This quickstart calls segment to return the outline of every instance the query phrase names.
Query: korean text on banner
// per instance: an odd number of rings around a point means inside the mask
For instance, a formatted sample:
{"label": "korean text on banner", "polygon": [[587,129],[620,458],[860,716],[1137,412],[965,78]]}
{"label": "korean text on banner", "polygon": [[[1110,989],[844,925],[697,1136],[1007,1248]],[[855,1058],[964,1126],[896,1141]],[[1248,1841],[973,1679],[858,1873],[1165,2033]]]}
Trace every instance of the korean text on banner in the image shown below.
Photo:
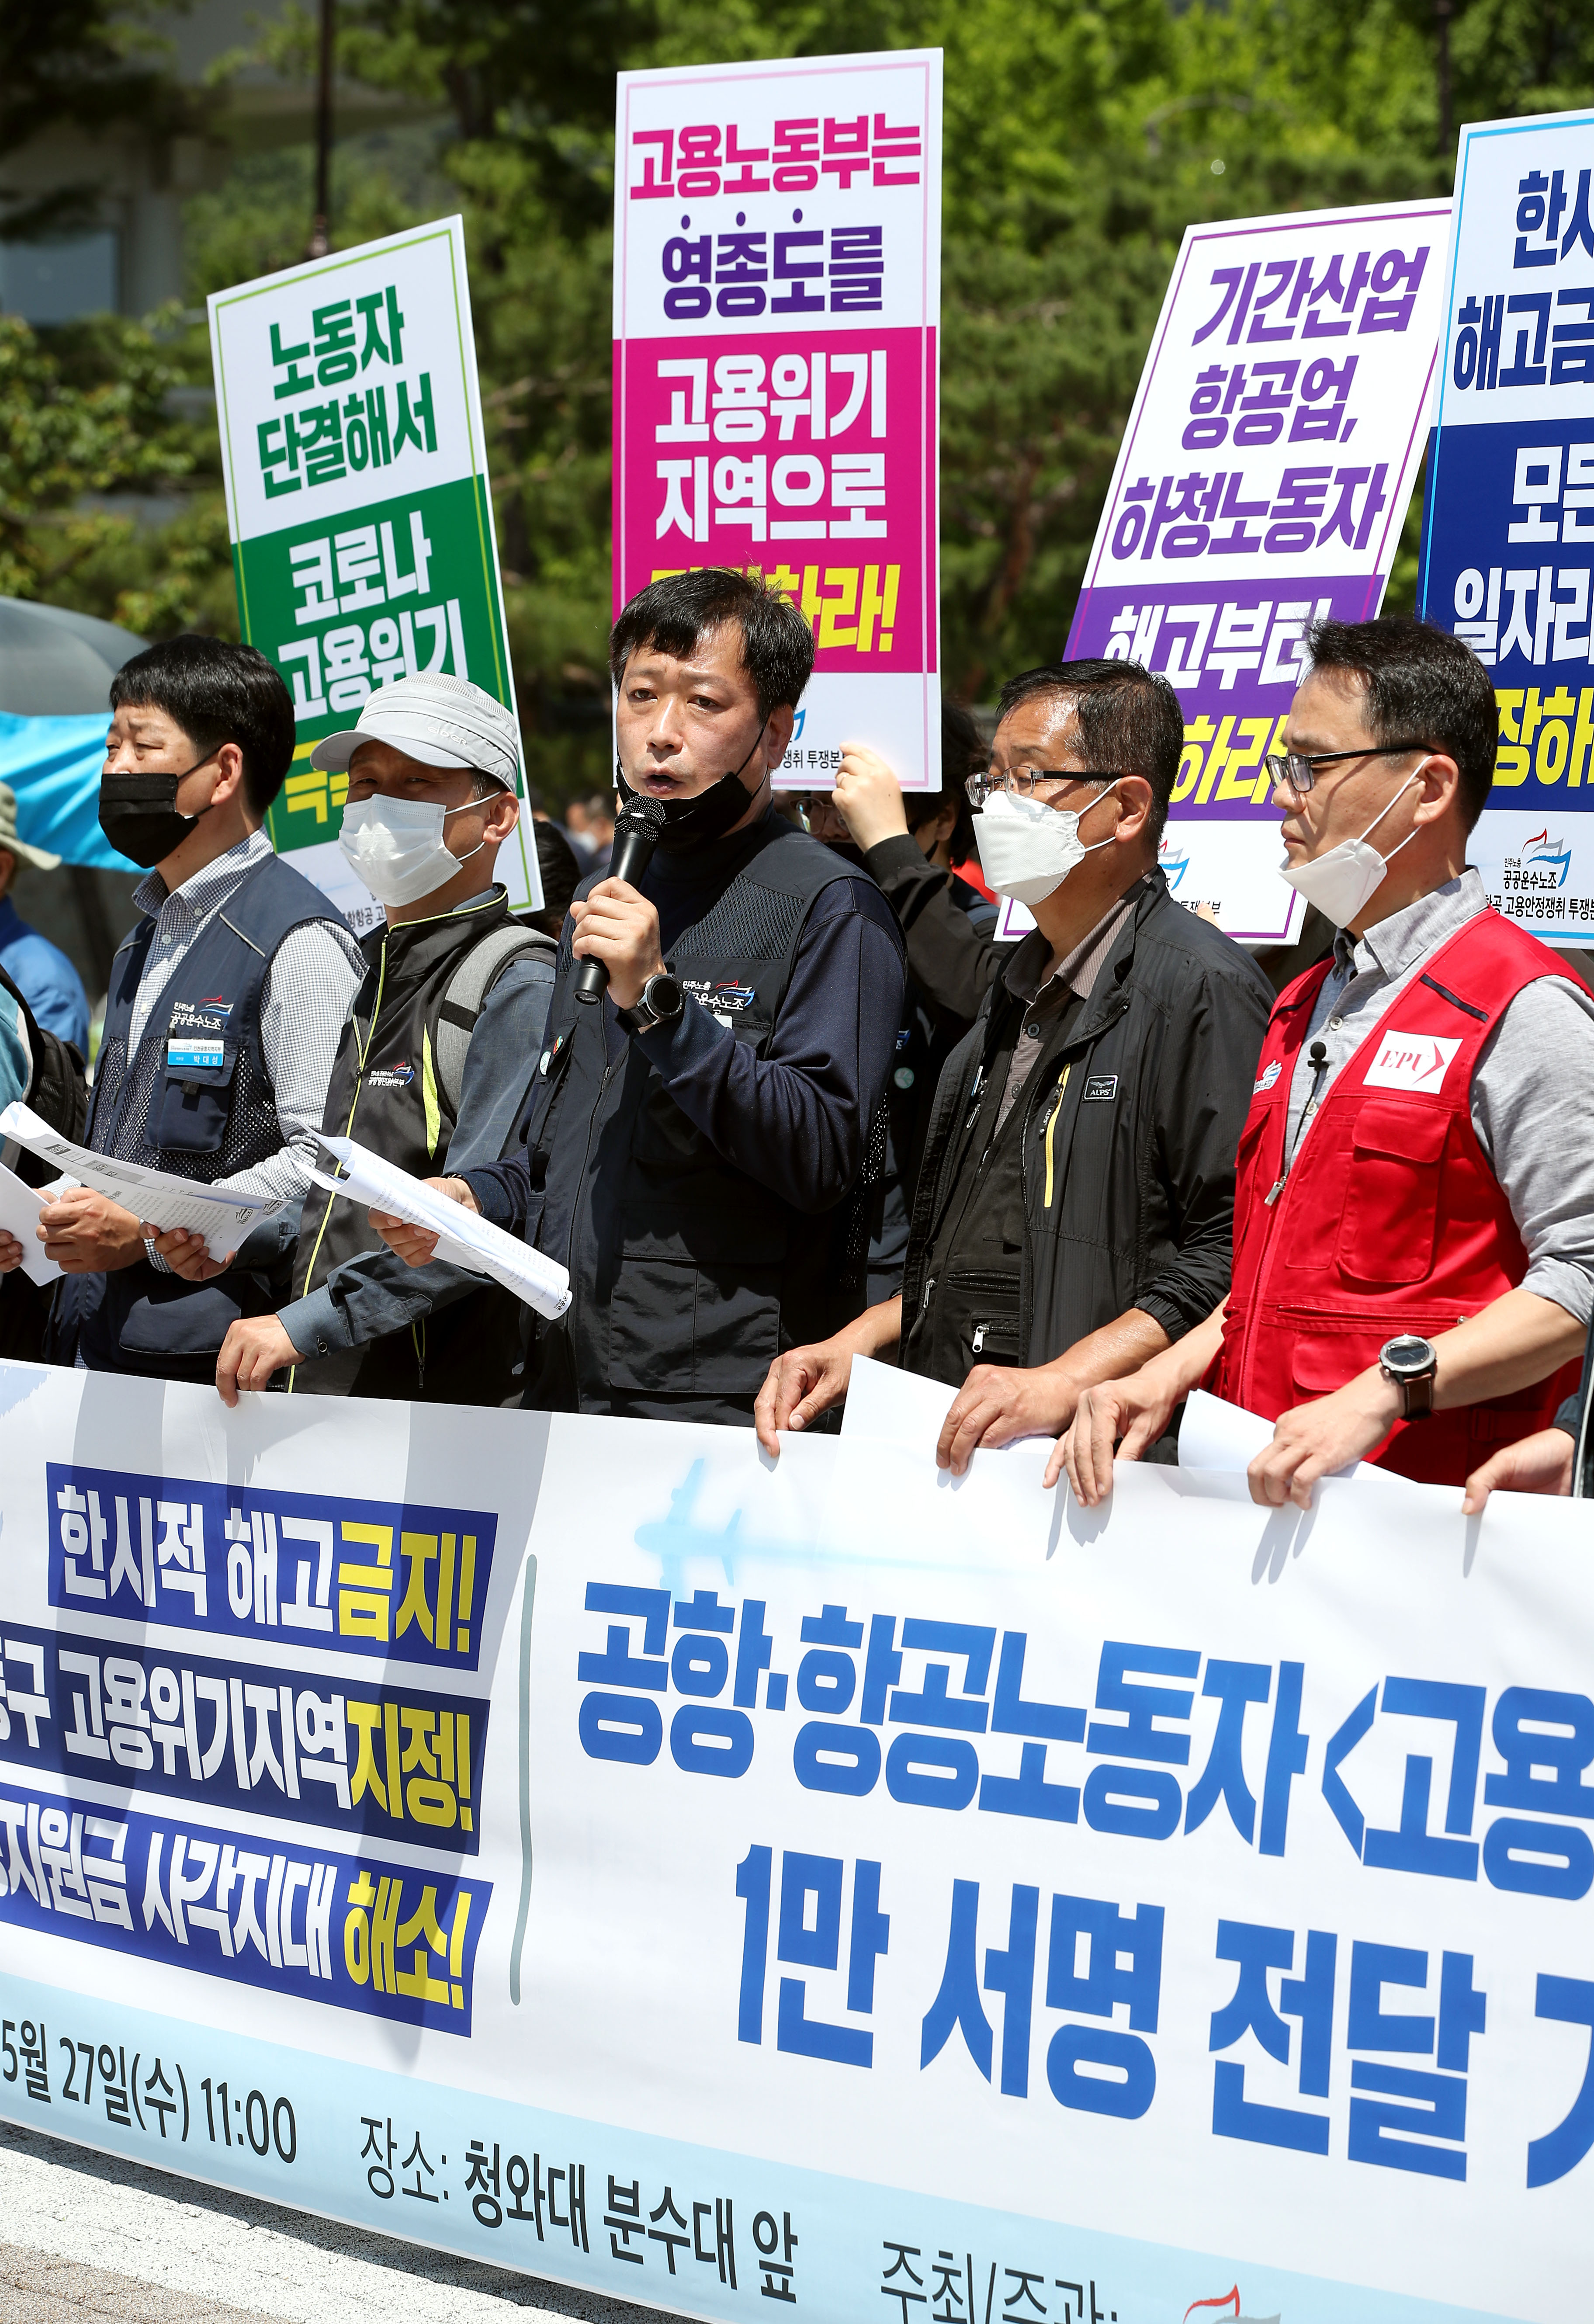
{"label": "korean text on banner", "polygon": [[1069,636],[1069,655],[1131,659],[1166,675],[1179,692],[1187,733],[1160,862],[1180,901],[1209,903],[1230,935],[1256,942],[1293,941],[1305,907],[1276,874],[1283,852],[1262,759],[1276,748],[1303,665],[1302,630],[1312,618],[1369,619],[1380,606],[1424,444],[1437,337],[1448,203],[1423,202],[1254,219],[1187,229],[1138,392]]}
{"label": "korean text on banner", "polygon": [[346,1399],[324,1416],[168,1383],[0,1365],[0,2117],[459,2254],[719,2324],[900,2316],[917,2324],[1151,2324],[1201,2313],[1313,2324],[1556,2324],[1586,2313],[1594,2028],[1594,1609],[1587,1504],[1497,1494],[1478,1521],[1449,1493],[1368,1471],[1320,1486],[1311,1511],[1256,1508],[1240,1475],[1129,1466],[1101,1511],[1041,1489],[1045,1444],[981,1453],[955,1484],[935,1470],[931,1431],[789,1439],[773,1465],[747,1430]]}
{"label": "korean text on banner", "polygon": [[[359,933],[381,923],[382,912],[336,844],[349,779],[311,767],[310,750],[324,734],[353,725],[373,691],[405,676],[435,671],[473,681],[513,710],[515,703],[484,447],[462,222],[456,216],[211,295],[207,304],[242,634],[279,667],[296,704],[296,751],[286,783],[267,820],[272,844],[337,904]],[[525,818],[497,860],[513,908],[540,906],[541,888],[530,821]]]}
{"label": "korean text on banner", "polygon": [[1590,573],[1594,564],[1594,242],[1590,161],[1594,115],[1586,112],[1471,125],[1462,128],[1419,582],[1419,612],[1465,640],[1494,674],[1500,737],[1493,794],[1470,844],[1493,906],[1561,947],[1594,946],[1594,669],[1590,669]]}
{"label": "korean text on banner", "polygon": [[817,659],[777,787],[829,788],[848,740],[879,749],[910,789],[939,786],[938,396],[941,51],[902,52],[622,73],[618,85],[614,298],[613,540],[615,610],[658,576],[710,565],[756,568],[800,605],[816,632]]}

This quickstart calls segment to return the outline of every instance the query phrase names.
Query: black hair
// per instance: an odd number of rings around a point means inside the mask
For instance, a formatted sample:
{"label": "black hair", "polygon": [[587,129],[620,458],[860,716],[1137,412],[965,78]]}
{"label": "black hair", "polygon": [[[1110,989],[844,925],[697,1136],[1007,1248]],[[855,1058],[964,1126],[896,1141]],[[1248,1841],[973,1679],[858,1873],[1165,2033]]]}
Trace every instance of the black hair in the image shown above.
{"label": "black hair", "polygon": [[1360,678],[1366,696],[1368,729],[1378,744],[1442,751],[1455,761],[1460,774],[1460,806],[1468,832],[1475,825],[1487,802],[1493,783],[1498,739],[1498,710],[1490,677],[1471,649],[1448,632],[1413,618],[1390,616],[1353,623],[1321,619],[1305,632],[1313,670],[1341,670]]}
{"label": "black hair", "polygon": [[950,838],[951,861],[954,863],[965,862],[976,851],[973,818],[965,787],[968,775],[983,770],[989,761],[989,751],[969,710],[952,697],[943,696],[941,746],[942,788],[938,792],[909,791],[902,795],[910,834],[953,806],[958,810]]}
{"label": "black hair", "polygon": [[810,623],[790,599],[765,585],[760,576],[727,568],[705,567],[663,576],[638,592],[622,610],[611,632],[609,659],[612,679],[619,688],[630,654],[647,646],[680,659],[691,655],[705,634],[733,622],[740,626],[743,665],[754,686],[762,720],[777,706],[797,706],[812,671],[815,644]]}
{"label": "black hair", "polygon": [[243,753],[244,794],[252,811],[263,819],[281,788],[296,747],[293,704],[279,671],[256,648],[197,633],[186,633],[151,646],[126,661],[112,677],[109,692],[111,708],[148,706],[161,710],[173,720],[198,750],[209,752],[230,742]]}
{"label": "black hair", "polygon": [[1107,772],[1139,775],[1149,782],[1153,794],[1151,836],[1157,841],[1164,828],[1184,742],[1184,716],[1176,694],[1166,678],[1127,659],[1083,659],[1051,663],[1020,674],[1005,684],[999,701],[998,724],[1022,703],[1040,695],[1064,696],[1074,712],[1079,732],[1078,751],[1088,767]]}
{"label": "black hair", "polygon": [[533,825],[544,901],[541,910],[521,916],[528,924],[557,939],[576,889],[584,875],[573,850],[558,827],[550,822],[538,820]]}

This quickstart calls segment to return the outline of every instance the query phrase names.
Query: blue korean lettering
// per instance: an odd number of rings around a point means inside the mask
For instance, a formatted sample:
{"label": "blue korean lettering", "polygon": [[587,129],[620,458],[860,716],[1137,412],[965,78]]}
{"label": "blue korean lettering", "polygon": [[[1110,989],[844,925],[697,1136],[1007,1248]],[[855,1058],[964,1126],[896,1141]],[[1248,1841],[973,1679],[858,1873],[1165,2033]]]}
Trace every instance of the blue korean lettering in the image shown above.
{"label": "blue korean lettering", "polygon": [[1553,2130],[1528,2143],[1525,2185],[1530,2189],[1550,2184],[1571,2172],[1594,2145],[1594,1982],[1541,1973],[1536,1981],[1535,2017],[1589,2029],[1591,2036],[1582,2081],[1569,2112]]}
{"label": "blue korean lettering", "polygon": [[[1163,1907],[1141,1904],[1131,1916],[1109,1901],[1055,1895],[1049,1941],[1046,1999],[1047,2007],[1111,2020],[1116,2005],[1128,2004],[1129,2031],[1065,2024],[1053,2034],[1046,2052],[1046,2080],[1055,2098],[1069,2108],[1138,2119],[1148,2110],[1156,2092],[1155,2057],[1141,2034],[1157,2031],[1164,1920]],[[1086,1970],[1079,1974],[1076,1953],[1081,1938],[1089,1947]]]}
{"label": "blue korean lettering", "polygon": [[1046,1757],[1049,1742],[1083,1742],[1087,1718],[1083,1707],[1025,1700],[1022,1690],[1028,1637],[1021,1631],[1003,1634],[990,1722],[991,1732],[1025,1738],[1020,1746],[1019,1772],[1016,1777],[987,1771],[981,1778],[979,1811],[1073,1823],[1078,1821],[1079,1786],[1046,1781]]}
{"label": "blue korean lettering", "polygon": [[[799,1729],[794,1744],[794,1769],[804,1788],[866,1796],[879,1778],[881,1754],[878,1738],[868,1725],[842,1725],[841,1717],[852,1704],[859,1680],[852,1651],[863,1643],[863,1624],[849,1618],[845,1606],[825,1605],[818,1617],[804,1617],[800,1626],[800,1641],[810,1649],[798,1662],[797,1700],[803,1710],[818,1713]],[[875,1626],[894,1629],[894,1618],[875,1617]],[[872,1723],[879,1724],[883,1712],[883,1686],[880,1687],[882,1701]]]}
{"label": "blue korean lettering", "polygon": [[1499,1816],[1490,1824],[1482,1847],[1485,1877],[1498,1888],[1578,1902],[1594,1883],[1594,1843],[1574,1824],[1543,1821],[1545,1815],[1594,1820],[1594,1786],[1579,1780],[1594,1757],[1594,1704],[1588,1696],[1516,1686],[1501,1692],[1490,1726],[1494,1744],[1505,1763],[1505,1772],[1487,1775],[1484,1784],[1485,1805],[1537,1812]]}
{"label": "blue korean lettering", "polygon": [[[1567,205],[1563,170],[1557,169],[1551,177],[1535,169],[1519,181],[1516,222],[1517,230],[1512,263],[1516,269],[1553,266],[1557,262],[1559,225]],[[1545,242],[1535,244],[1533,238],[1543,235]]]}
{"label": "blue korean lettering", "polygon": [[1470,2041],[1486,2031],[1488,1997],[1473,1985],[1473,1956],[1446,1951],[1442,1958],[1438,2017],[1385,2010],[1382,1997],[1387,1986],[1426,1991],[1430,1957],[1424,1950],[1359,1941],[1352,1945],[1347,2046],[1352,2051],[1433,2057],[1438,2071],[1380,2065],[1359,2060],[1352,2064],[1351,2091],[1378,2094],[1351,2097],[1347,2152],[1350,2161],[1463,2181],[1468,2172],[1464,2144]]}
{"label": "blue korean lettering", "polygon": [[474,1669],[479,1658],[477,1612],[488,1588],[498,1520],[493,1513],[126,1473],[49,1462],[50,1604],[235,1636],[323,1643],[340,1651]]}
{"label": "blue korean lettering", "polygon": [[670,1677],[677,1692],[689,1698],[673,1716],[670,1731],[671,1757],[683,1771],[736,1778],[745,1773],[752,1759],[754,1744],[753,1724],[743,1709],[712,1709],[707,1705],[723,1692],[730,1675],[730,1654],[725,1637],[734,1629],[735,1609],[720,1605],[717,1592],[699,1590],[691,1600],[675,1602],[673,1623],[679,1632],[670,1659]]}
{"label": "blue korean lettering", "polygon": [[[1468,1835],[1472,1827],[1486,1694],[1484,1688],[1391,1677],[1384,1681],[1382,1708],[1385,1712],[1451,1723],[1455,1731],[1444,1821],[1446,1835]],[[1399,1828],[1366,1830],[1361,1853],[1364,1865],[1456,1879],[1477,1880],[1479,1844],[1464,1837],[1441,1837],[1428,1832],[1433,1758],[1413,1754],[1406,1758]]]}
{"label": "blue korean lettering", "polygon": [[[790,1850],[782,1853],[775,1959],[787,1967],[834,1974],[840,1964],[843,1888],[847,1868],[844,1859]],[[774,1851],[762,1845],[751,1847],[737,1871],[736,1894],[744,1903],[743,1948],[738,2001],[738,2039],[755,2045],[762,2043]],[[781,2051],[866,2069],[872,2065],[872,2030],[843,2024],[809,2012],[809,1979],[782,1976],[778,1986],[777,2046]],[[889,1952],[890,1917],[880,1910],[880,1864],[861,1858],[853,1866],[845,2007],[852,2016],[873,2013],[877,1962]]]}
{"label": "blue korean lettering", "polygon": [[222,1833],[164,1813],[116,1812],[7,1784],[0,1791],[0,1919],[43,1933],[353,2011],[470,2035],[476,1943],[493,1893],[484,1880]]}
{"label": "blue korean lettering", "polygon": [[[889,1723],[918,1721],[938,1729],[983,1734],[988,1725],[989,1707],[984,1699],[997,1633],[992,1628],[909,1618],[902,1626],[903,1651],[958,1655],[964,1664],[960,1696],[949,1695],[952,1669],[949,1662],[926,1661],[923,1688],[917,1692],[895,1687],[889,1698]],[[894,1738],[887,1758],[887,1785],[893,1797],[905,1803],[961,1810],[973,1798],[980,1780],[979,1757],[973,1745],[949,1735],[908,1734]]]}
{"label": "blue korean lettering", "polygon": [[[1297,1940],[1293,1931],[1220,1919],[1215,1957],[1238,1964],[1235,1994],[1212,2016],[1209,2046],[1212,2052],[1231,2048],[1248,2030],[1268,2055],[1287,2068],[1293,2037],[1285,2018],[1295,2017],[1301,2029],[1295,2087],[1302,2096],[1325,2098],[1329,2095],[1337,1938],[1316,1929],[1306,1932],[1303,1975],[1291,1976]],[[1315,2109],[1282,2107],[1246,2097],[1244,2063],[1221,2059],[1214,2063],[1212,2127],[1214,2135],[1309,2153],[1328,2153],[1330,2117]],[[1270,1972],[1283,1972],[1276,2007],[1267,1987]]]}
{"label": "blue korean lettering", "polygon": [[[105,1638],[8,1625],[0,1690],[0,1751],[26,1760],[38,1768],[115,1781],[118,1770],[176,1794],[191,1807],[291,1815],[293,1820],[477,1852],[475,1806],[490,1707],[484,1701],[443,1697],[389,1679],[369,1689],[334,1680],[310,1681],[291,1667],[237,1665],[136,1644],[119,1648]],[[16,1683],[22,1665],[31,1673],[32,1692]]]}
{"label": "blue korean lettering", "polygon": [[1245,1713],[1248,1704],[1267,1702],[1272,1676],[1269,1665],[1226,1661],[1209,1656],[1202,1689],[1203,1697],[1219,1699],[1221,1707],[1206,1766],[1188,1794],[1184,1828],[1187,1833],[1197,1831],[1221,1800],[1235,1829],[1248,1844],[1254,1837],[1257,1803],[1246,1781],[1241,1748]]}
{"label": "blue korean lettering", "polygon": [[992,2071],[993,2033],[981,1997],[981,1989],[1004,1996],[1000,2089],[1003,2095],[1027,2098],[1039,1895],[1037,1887],[1016,1884],[1012,1889],[1007,1948],[987,1948],[982,1981],[976,1969],[980,1883],[954,1880],[947,1950],[940,1987],[921,2024],[921,2072],[934,2061],[955,2031],[960,2031],[972,2061],[988,2082]]}
{"label": "blue korean lettering", "polygon": [[1125,1759],[1153,1763],[1147,1769],[1117,1763],[1095,1767],[1088,1776],[1083,1792],[1084,1820],[1094,1830],[1160,1840],[1169,1837],[1178,1827],[1183,1802],[1178,1780],[1156,1769],[1189,1764],[1190,1738],[1156,1725],[1158,1718],[1188,1721],[1194,1691],[1136,1684],[1125,1676],[1128,1670],[1194,1679],[1202,1658],[1197,1651],[1133,1645],[1109,1640],[1102,1646],[1094,1708],[1125,1714],[1121,1726],[1093,1720],[1086,1736],[1089,1754],[1118,1753]]}
{"label": "blue korean lettering", "polygon": [[666,282],[671,286],[665,291],[663,302],[665,314],[676,320],[699,319],[708,314],[712,307],[713,237],[706,234],[692,241],[679,235],[666,241],[661,254],[661,267]]}

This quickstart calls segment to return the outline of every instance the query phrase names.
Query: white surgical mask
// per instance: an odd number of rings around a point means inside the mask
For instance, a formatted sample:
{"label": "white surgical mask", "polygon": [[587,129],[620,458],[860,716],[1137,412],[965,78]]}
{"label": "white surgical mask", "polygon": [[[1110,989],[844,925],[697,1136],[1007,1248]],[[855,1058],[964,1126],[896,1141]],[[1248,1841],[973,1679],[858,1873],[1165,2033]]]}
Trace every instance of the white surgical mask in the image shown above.
{"label": "white surgical mask", "polygon": [[1342,841],[1316,858],[1292,866],[1286,858],[1279,875],[1338,928],[1347,927],[1361,912],[1384,880],[1387,864],[1415,835],[1415,828],[1386,858],[1368,844],[1368,836],[1422,773],[1420,766],[1358,839]]}
{"label": "white surgical mask", "polygon": [[[1088,847],[1077,837],[1080,816],[1098,802],[1092,798],[1083,810],[1055,809],[1033,798],[993,791],[983,806],[977,828],[980,862],[988,884],[999,893],[1031,908],[1052,894],[1085,855],[1112,843],[1110,837]],[[1097,796],[1104,798],[1112,785]]]}
{"label": "white surgical mask", "polygon": [[408,801],[378,794],[346,806],[338,843],[347,861],[379,902],[398,908],[419,900],[446,884],[485,842],[461,858],[446,846],[443,835],[447,816],[464,808],[447,809],[423,801]]}

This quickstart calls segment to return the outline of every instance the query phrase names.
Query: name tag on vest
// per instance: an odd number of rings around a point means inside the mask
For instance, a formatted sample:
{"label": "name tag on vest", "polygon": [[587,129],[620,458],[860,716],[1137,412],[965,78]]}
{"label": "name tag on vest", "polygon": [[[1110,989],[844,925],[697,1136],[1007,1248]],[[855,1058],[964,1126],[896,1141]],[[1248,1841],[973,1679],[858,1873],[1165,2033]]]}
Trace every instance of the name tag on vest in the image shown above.
{"label": "name tag on vest", "polygon": [[1448,1069],[1461,1046],[1460,1038],[1392,1032],[1382,1038],[1374,1061],[1364,1076],[1365,1086],[1434,1093],[1442,1090]]}
{"label": "name tag on vest", "polygon": [[1111,1074],[1091,1077],[1087,1080],[1082,1102],[1108,1102],[1115,1100],[1118,1084],[1118,1075]]}
{"label": "name tag on vest", "polygon": [[221,1068],[225,1063],[225,1044],[222,1040],[189,1038],[170,1038],[167,1044],[167,1065],[169,1071]]}

